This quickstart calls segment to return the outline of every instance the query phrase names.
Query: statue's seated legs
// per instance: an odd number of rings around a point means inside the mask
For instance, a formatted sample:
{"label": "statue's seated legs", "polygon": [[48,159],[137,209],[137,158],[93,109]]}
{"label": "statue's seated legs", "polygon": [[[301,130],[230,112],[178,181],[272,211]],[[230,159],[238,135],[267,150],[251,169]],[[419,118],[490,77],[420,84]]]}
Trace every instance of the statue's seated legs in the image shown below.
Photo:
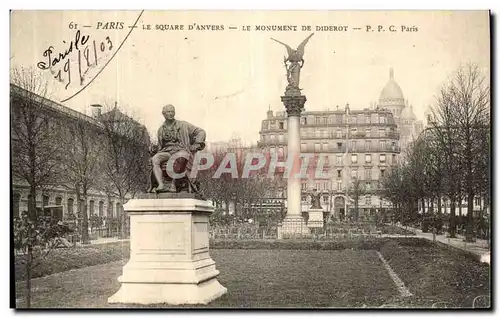
{"label": "statue's seated legs", "polygon": [[[160,152],[155,154],[152,158],[153,169],[153,173],[158,185],[156,188],[156,192],[179,192],[180,188],[182,188],[182,184],[187,181],[187,176],[182,177],[180,178],[172,174],[175,173],[177,174],[182,173],[186,170],[188,160],[185,158],[189,158],[189,154],[186,150],[181,150],[174,154],[176,158],[172,168],[168,166],[168,162],[172,155],[166,152]],[[173,168],[173,173],[169,171],[167,170]]]}

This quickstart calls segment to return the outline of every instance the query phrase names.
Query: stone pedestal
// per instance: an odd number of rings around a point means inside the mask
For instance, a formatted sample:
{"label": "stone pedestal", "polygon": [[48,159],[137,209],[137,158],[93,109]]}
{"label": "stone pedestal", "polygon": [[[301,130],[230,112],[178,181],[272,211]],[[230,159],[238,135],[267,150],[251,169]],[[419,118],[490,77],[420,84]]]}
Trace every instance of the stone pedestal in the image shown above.
{"label": "stone pedestal", "polygon": [[207,201],[189,198],[160,198],[134,199],[129,201],[124,207],[125,212],[130,215],[130,260],[123,268],[123,273],[118,279],[121,285],[117,293],[108,299],[108,303],[122,303],[145,304],[163,303],[175,305],[186,304],[206,304],[226,293],[227,289],[220,284],[216,278],[219,272],[209,254],[209,227],[208,220],[213,208]]}
{"label": "stone pedestal", "polygon": [[322,228],[324,225],[323,209],[309,209],[308,214],[309,216],[307,226],[310,228]]}

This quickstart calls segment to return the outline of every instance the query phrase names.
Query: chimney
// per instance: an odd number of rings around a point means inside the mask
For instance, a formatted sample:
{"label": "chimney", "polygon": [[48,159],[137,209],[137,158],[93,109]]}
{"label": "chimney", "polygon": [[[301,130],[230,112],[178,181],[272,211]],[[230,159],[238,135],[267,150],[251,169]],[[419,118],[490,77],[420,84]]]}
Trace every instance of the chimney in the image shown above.
{"label": "chimney", "polygon": [[99,104],[93,104],[91,105],[92,109],[92,117],[96,119],[98,119],[101,115],[101,110],[102,106]]}

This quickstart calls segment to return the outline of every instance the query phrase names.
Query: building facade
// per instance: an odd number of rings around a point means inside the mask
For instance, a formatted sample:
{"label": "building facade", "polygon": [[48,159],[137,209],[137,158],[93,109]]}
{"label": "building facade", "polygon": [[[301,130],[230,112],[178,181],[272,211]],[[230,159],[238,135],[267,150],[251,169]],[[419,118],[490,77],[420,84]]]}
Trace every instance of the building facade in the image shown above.
{"label": "building facade", "polygon": [[[103,132],[103,120],[111,117],[105,113],[101,115],[99,105],[93,105],[93,116],[88,116],[38,95],[32,93],[18,86],[11,84],[10,89],[11,119],[13,125],[20,120],[21,115],[19,111],[21,104],[36,107],[36,115],[42,120],[47,121],[47,129],[60,131],[64,134],[70,134],[70,126],[77,122],[83,125],[93,137]],[[29,202],[34,200],[37,210],[48,212],[57,219],[64,220],[71,218],[81,219],[81,210],[85,205],[82,198],[78,198],[75,190],[67,182],[62,175],[55,183],[41,189],[36,189],[37,197],[33,199],[30,194],[30,185],[26,180],[12,173],[11,186],[12,212],[14,218],[28,211]],[[105,220],[111,218],[119,219],[123,209],[119,198],[111,196],[102,189],[90,188],[88,192],[86,205],[88,217],[97,216]],[[16,143],[16,134],[11,131],[12,144]],[[137,122],[139,128],[147,135],[147,130]],[[13,148],[12,156],[20,155]],[[119,111],[115,108],[112,112]],[[55,139],[54,142],[62,142]],[[118,117],[113,114],[113,118]],[[144,137],[149,139],[149,135]]]}
{"label": "building facade", "polygon": [[[328,111],[307,111],[302,113],[301,122],[301,154],[322,154],[325,160],[324,167],[332,177],[328,179],[320,179],[308,178],[302,180],[303,206],[302,211],[309,211],[308,195],[314,188],[323,194],[322,206],[325,211],[339,218],[346,218],[356,203],[353,197],[357,197],[360,215],[368,215],[378,208],[388,208],[387,203],[380,199],[379,192],[379,181],[387,172],[390,166],[397,163],[397,156],[400,152],[399,135],[392,113],[388,110],[376,109],[351,110],[347,104],[344,110]],[[286,112],[279,112],[275,114],[268,110],[267,118],[262,122],[261,137],[259,145],[265,151],[272,153],[278,153],[278,157],[286,157],[287,149]],[[311,169],[316,170],[314,164]]]}
{"label": "building facade", "polygon": [[[303,205],[302,211],[307,212],[309,208],[309,195],[314,188],[323,194],[322,206],[325,212],[339,219],[351,218],[356,213],[356,217],[367,217],[381,210],[391,209],[391,204],[380,197],[380,181],[393,165],[397,165],[400,154],[422,130],[422,122],[417,120],[412,107],[404,98],[403,92],[394,79],[394,72],[391,68],[388,81],[381,92],[378,103],[363,109],[351,109],[348,104],[342,109],[322,111],[304,111],[300,118],[301,154],[321,155],[326,159],[324,167],[332,177],[327,179],[319,179],[312,177],[302,180]],[[269,110],[261,125],[259,146],[263,152],[277,153],[279,158],[286,158],[287,150],[287,119],[285,111],[275,112]],[[354,206],[358,206],[358,212],[355,211]]]}

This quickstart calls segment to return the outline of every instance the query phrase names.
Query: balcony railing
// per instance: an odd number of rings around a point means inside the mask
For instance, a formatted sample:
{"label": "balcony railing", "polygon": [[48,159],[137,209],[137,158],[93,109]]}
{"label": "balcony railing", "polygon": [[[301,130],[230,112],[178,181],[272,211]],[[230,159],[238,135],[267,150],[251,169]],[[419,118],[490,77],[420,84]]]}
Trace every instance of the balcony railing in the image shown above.
{"label": "balcony railing", "polygon": [[363,139],[376,138],[380,138],[399,139],[401,135],[397,132],[372,132],[368,133],[364,132],[354,132],[356,133],[351,132],[349,135],[350,140],[351,139]]}

